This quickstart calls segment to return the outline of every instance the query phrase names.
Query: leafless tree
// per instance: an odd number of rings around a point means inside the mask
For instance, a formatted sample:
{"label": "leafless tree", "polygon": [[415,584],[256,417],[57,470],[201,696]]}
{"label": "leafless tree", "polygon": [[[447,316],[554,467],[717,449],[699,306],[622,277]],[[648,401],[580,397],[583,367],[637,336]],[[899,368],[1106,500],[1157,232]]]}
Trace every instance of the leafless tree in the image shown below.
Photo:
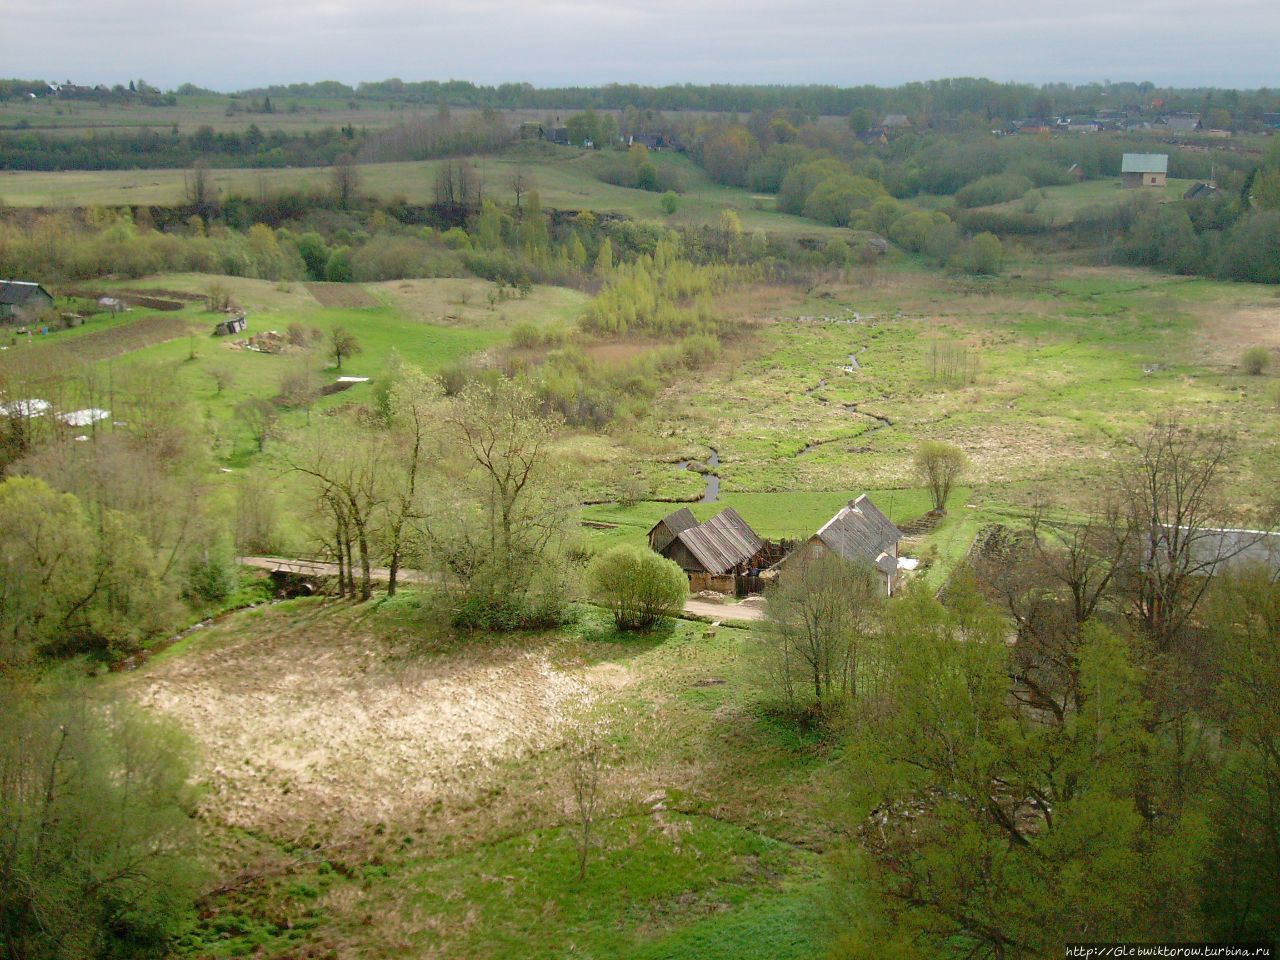
{"label": "leafless tree", "polygon": [[314,431],[286,451],[284,458],[290,469],[312,480],[315,501],[321,510],[331,514],[336,532],[334,547],[340,568],[345,570],[348,586],[354,589],[354,569],[357,558],[360,566],[359,599],[368,600],[372,595],[372,562],[376,541],[378,520],[386,495],[383,478],[389,464],[389,439],[381,433],[349,428],[342,424],[332,424]]}
{"label": "leafless tree", "polygon": [[437,204],[465,208],[479,207],[483,199],[483,183],[473,164],[466,160],[445,160],[439,168],[435,183],[435,195]]}
{"label": "leafless tree", "polygon": [[599,721],[583,720],[571,733],[568,746],[569,752],[568,772],[573,796],[578,854],[578,881],[585,880],[591,851],[597,843],[596,826],[600,806],[602,781],[606,768],[606,750],[605,733]]}
{"label": "leafless tree", "polygon": [[336,158],[331,169],[331,184],[335,202],[340,209],[347,209],[358,196],[360,187],[360,175],[359,170],[352,156],[344,153]]}
{"label": "leafless tree", "polygon": [[224,364],[218,364],[208,369],[208,375],[213,381],[215,386],[216,394],[221,395],[225,389],[233,385],[235,381],[235,370],[231,366]]}
{"label": "leafless tree", "polygon": [[195,209],[201,217],[206,217],[211,213],[217,194],[217,189],[212,181],[207,162],[203,158],[197,159],[184,176],[184,197],[188,205]]}
{"label": "leafless tree", "polygon": [[387,496],[385,534],[389,564],[388,595],[395,595],[408,535],[414,522],[422,517],[423,513],[419,497],[420,482],[425,471],[439,403],[440,391],[433,381],[429,381],[417,370],[404,370],[391,391],[389,402],[390,424],[394,462],[387,474],[391,487]]}
{"label": "leafless tree", "polygon": [[871,658],[870,653],[883,591],[877,572],[867,563],[852,563],[829,551],[813,558],[800,551],[783,569],[778,583],[768,592],[767,620],[761,641],[766,658],[765,669],[793,709],[806,699],[819,718],[840,703],[858,697]]}
{"label": "leafless tree", "polygon": [[937,441],[926,441],[919,446],[914,462],[916,471],[931,492],[934,511],[945,511],[947,501],[954,486],[967,468],[968,462],[963,452],[953,445]]}
{"label": "leafless tree", "polygon": [[525,195],[534,188],[533,182],[527,171],[522,167],[517,167],[510,179],[510,185],[514,196],[516,209],[518,213],[522,211],[522,202]]}
{"label": "leafless tree", "polygon": [[238,403],[235,408],[236,414],[249,431],[259,452],[264,451],[267,440],[271,438],[279,417],[279,412],[274,403],[262,398],[251,398]]}
{"label": "leafless tree", "polygon": [[1222,433],[1195,429],[1174,419],[1158,423],[1132,443],[1131,456],[1116,478],[1116,491],[1129,549],[1123,575],[1123,587],[1130,620],[1161,652],[1170,650],[1186,628],[1215,577],[1228,562],[1252,545],[1253,536],[1243,531],[1238,535],[1224,536],[1223,529],[1245,527],[1244,518],[1229,508],[1221,483],[1230,452],[1230,440]]}

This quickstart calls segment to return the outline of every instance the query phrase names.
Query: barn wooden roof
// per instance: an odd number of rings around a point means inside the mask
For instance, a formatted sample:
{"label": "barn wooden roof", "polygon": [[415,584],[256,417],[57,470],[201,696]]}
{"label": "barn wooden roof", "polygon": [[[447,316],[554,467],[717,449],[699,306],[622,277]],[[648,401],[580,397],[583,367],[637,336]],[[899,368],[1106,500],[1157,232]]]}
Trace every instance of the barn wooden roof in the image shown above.
{"label": "barn wooden roof", "polygon": [[902,536],[901,532],[864,494],[844,507],[815,534],[829,549],[847,559],[859,559],[877,563],[882,555],[888,553]]}
{"label": "barn wooden roof", "polygon": [[673,536],[684,530],[697,526],[696,518],[686,506],[665,516],[650,530],[650,534],[660,526],[666,526]]}
{"label": "barn wooden roof", "polygon": [[762,549],[763,543],[741,516],[732,508],[726,508],[715,516],[701,524],[681,531],[677,538],[689,551],[708,573],[721,574],[750,559]]}

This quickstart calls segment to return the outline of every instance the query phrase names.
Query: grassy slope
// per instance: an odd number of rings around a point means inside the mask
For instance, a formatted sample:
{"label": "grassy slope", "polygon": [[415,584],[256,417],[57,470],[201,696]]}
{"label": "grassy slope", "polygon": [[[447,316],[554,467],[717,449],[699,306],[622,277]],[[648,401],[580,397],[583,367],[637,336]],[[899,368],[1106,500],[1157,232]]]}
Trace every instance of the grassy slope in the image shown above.
{"label": "grassy slope", "polygon": [[[509,328],[519,321],[569,324],[586,301],[582,293],[562,288],[537,287],[527,300],[510,300],[490,309],[486,298],[493,285],[478,280],[460,279],[405,281],[363,285],[379,304],[375,307],[338,309],[321,307],[302,284],[281,285],[242,278],[223,278],[235,298],[247,311],[250,333],[284,329],[295,321],[326,331],[341,324],[355,334],[364,350],[344,362],[341,374],[377,378],[394,350],[429,374],[507,340]],[[318,384],[329,384],[338,374],[322,345],[313,351],[272,355],[234,348],[231,338],[214,338],[209,334],[218,318],[195,303],[172,315],[188,321],[192,335],[145,348],[110,362],[118,370],[133,363],[157,363],[172,369],[190,399],[196,403],[214,431],[220,454],[232,465],[244,465],[252,455],[250,439],[233,414],[235,404],[248,398],[276,396],[283,376],[300,367],[309,367]],[[150,314],[140,309],[109,318],[104,315],[70,331],[60,331],[14,349],[39,350],[103,328],[126,326]],[[109,292],[112,288],[204,291],[212,278],[200,275],[164,275],[137,281],[86,284]],[[350,402],[368,402],[373,384],[359,384],[349,390],[319,400],[318,410]],[[210,372],[217,367],[232,370],[234,381],[219,395]],[[285,423],[303,423],[304,413],[286,414]]]}
{"label": "grassy slope", "polygon": [[[215,899],[180,954],[199,957],[284,956],[307,950],[371,957],[507,958],[598,957],[767,960],[813,957],[820,949],[823,877],[819,855],[828,831],[818,800],[833,769],[824,743],[774,718],[765,710],[748,665],[751,633],[686,623],[643,638],[620,638],[597,611],[584,610],[579,624],[551,634],[515,640],[523,651],[548,651],[558,668],[610,679],[598,689],[592,715],[608,726],[609,753],[597,837],[585,881],[578,881],[566,755],[558,742],[524,759],[509,761],[425,809],[388,814],[376,823],[346,823],[344,842],[251,886]],[[421,647],[431,630],[421,620],[421,595],[406,593],[395,600],[358,608],[301,601],[231,616],[136,674],[107,680],[129,692],[149,689],[151,670],[209,664],[190,681],[238,691],[250,712],[266,707],[251,689],[264,682],[247,662],[239,680],[218,669],[217,653],[226,644],[246,637],[297,634],[325,670],[344,670],[374,698],[410,677],[438,670],[445,679],[481,637],[462,647]],[[293,859],[299,841],[325,844],[325,834],[296,821],[263,831],[231,830],[215,814],[206,817],[212,846],[232,864],[249,855],[267,864]],[[355,635],[377,657],[345,665],[340,637]],[[206,768],[217,796],[225,757],[219,753]],[[400,663],[405,642],[418,645],[410,675]],[[450,717],[465,738],[465,716]],[[655,791],[667,809],[653,809]]]}
{"label": "grassy slope", "polygon": [[[654,154],[655,161],[677,173],[687,186],[675,216],[663,218],[658,194],[610,185],[596,179],[592,171],[599,157],[574,148],[545,147],[540,149],[518,149],[499,157],[475,158],[478,168],[490,192],[505,199],[511,174],[521,168],[531,177],[545,207],[560,209],[587,209],[649,219],[661,219],[673,225],[713,223],[726,208],[736,211],[747,229],[822,235],[837,233],[836,229],[772,210],[772,200],[758,201],[747,191],[712,183],[688,158],[670,153]],[[131,204],[174,204],[183,197],[185,171],[153,169],[120,171],[0,172],[0,198],[14,206],[71,206]],[[401,195],[414,202],[432,202],[436,170],[443,161],[368,164],[360,167],[363,190],[384,197]],[[233,192],[254,195],[262,189],[326,188],[329,172],[322,168],[274,170],[220,169],[209,171],[213,184],[223,195]]]}
{"label": "grassy slope", "polygon": [[[1153,196],[1160,202],[1171,202],[1181,200],[1186,190],[1198,181],[1172,178],[1163,190],[1151,188],[1145,190],[1129,189],[1122,186],[1119,180],[1110,178],[1062,186],[1044,188],[1044,198],[1035,213],[1056,225],[1070,223],[1081,210],[1091,206],[1120,204],[1142,194]],[[985,207],[979,209],[1014,213],[1022,211],[1022,199]]]}
{"label": "grassy slope", "polygon": [[[920,439],[945,439],[967,449],[974,463],[973,480],[986,488],[1042,484],[1061,490],[1086,484],[1151,416],[1179,411],[1252,437],[1236,469],[1242,489],[1264,478],[1256,471],[1280,445],[1274,407],[1265,380],[1243,377],[1231,366],[1251,337],[1268,336],[1262,317],[1275,317],[1275,305],[1260,287],[1117,270],[1044,270],[1026,266],[1027,274],[996,281],[976,281],[915,272],[883,272],[871,286],[832,286],[780,312],[759,331],[757,355],[716,375],[683,381],[667,398],[671,450],[700,457],[709,445],[720,450],[723,493],[850,489],[912,486],[910,458]],[[930,357],[934,342],[957,344],[977,369],[966,382],[947,384],[931,376]],[[661,495],[687,496],[688,477],[669,468],[655,490]],[[857,311],[858,322],[795,322],[795,316],[850,318]],[[859,370],[844,372],[850,353],[857,353]],[[866,413],[889,418],[893,426],[883,427]]]}

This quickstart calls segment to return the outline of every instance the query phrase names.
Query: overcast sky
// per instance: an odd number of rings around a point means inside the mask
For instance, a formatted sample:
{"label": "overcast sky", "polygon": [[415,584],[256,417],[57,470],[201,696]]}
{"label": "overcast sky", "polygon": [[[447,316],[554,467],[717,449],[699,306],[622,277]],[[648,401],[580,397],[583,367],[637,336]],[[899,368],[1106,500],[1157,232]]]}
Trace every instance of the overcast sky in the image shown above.
{"label": "overcast sky", "polygon": [[1160,85],[1280,86],[1280,3],[1275,0],[1055,0],[789,0],[455,0],[0,0],[0,24],[21,34],[21,42],[5,43],[0,76],[113,83],[139,77],[167,89],[186,81],[224,91],[295,81],[464,79],[482,83],[527,81],[539,86],[625,82],[652,84],[691,82],[882,84],[960,76],[1027,81],[1150,80]]}

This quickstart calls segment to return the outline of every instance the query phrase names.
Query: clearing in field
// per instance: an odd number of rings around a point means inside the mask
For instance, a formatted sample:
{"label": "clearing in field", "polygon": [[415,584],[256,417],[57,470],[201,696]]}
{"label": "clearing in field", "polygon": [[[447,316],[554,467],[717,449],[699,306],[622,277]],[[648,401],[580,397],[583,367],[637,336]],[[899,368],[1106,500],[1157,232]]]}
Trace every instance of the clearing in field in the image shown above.
{"label": "clearing in field", "polygon": [[336,618],[316,604],[289,618],[272,616],[268,630],[214,628],[199,637],[182,656],[164,658],[132,685],[136,699],[180,721],[199,741],[211,789],[206,805],[217,818],[235,826],[283,832],[313,824],[371,823],[408,820],[441,799],[468,797],[480,788],[489,769],[545,746],[593,696],[593,674],[556,665],[544,645],[480,645],[440,657],[403,658],[404,649],[362,626],[360,616]]}

